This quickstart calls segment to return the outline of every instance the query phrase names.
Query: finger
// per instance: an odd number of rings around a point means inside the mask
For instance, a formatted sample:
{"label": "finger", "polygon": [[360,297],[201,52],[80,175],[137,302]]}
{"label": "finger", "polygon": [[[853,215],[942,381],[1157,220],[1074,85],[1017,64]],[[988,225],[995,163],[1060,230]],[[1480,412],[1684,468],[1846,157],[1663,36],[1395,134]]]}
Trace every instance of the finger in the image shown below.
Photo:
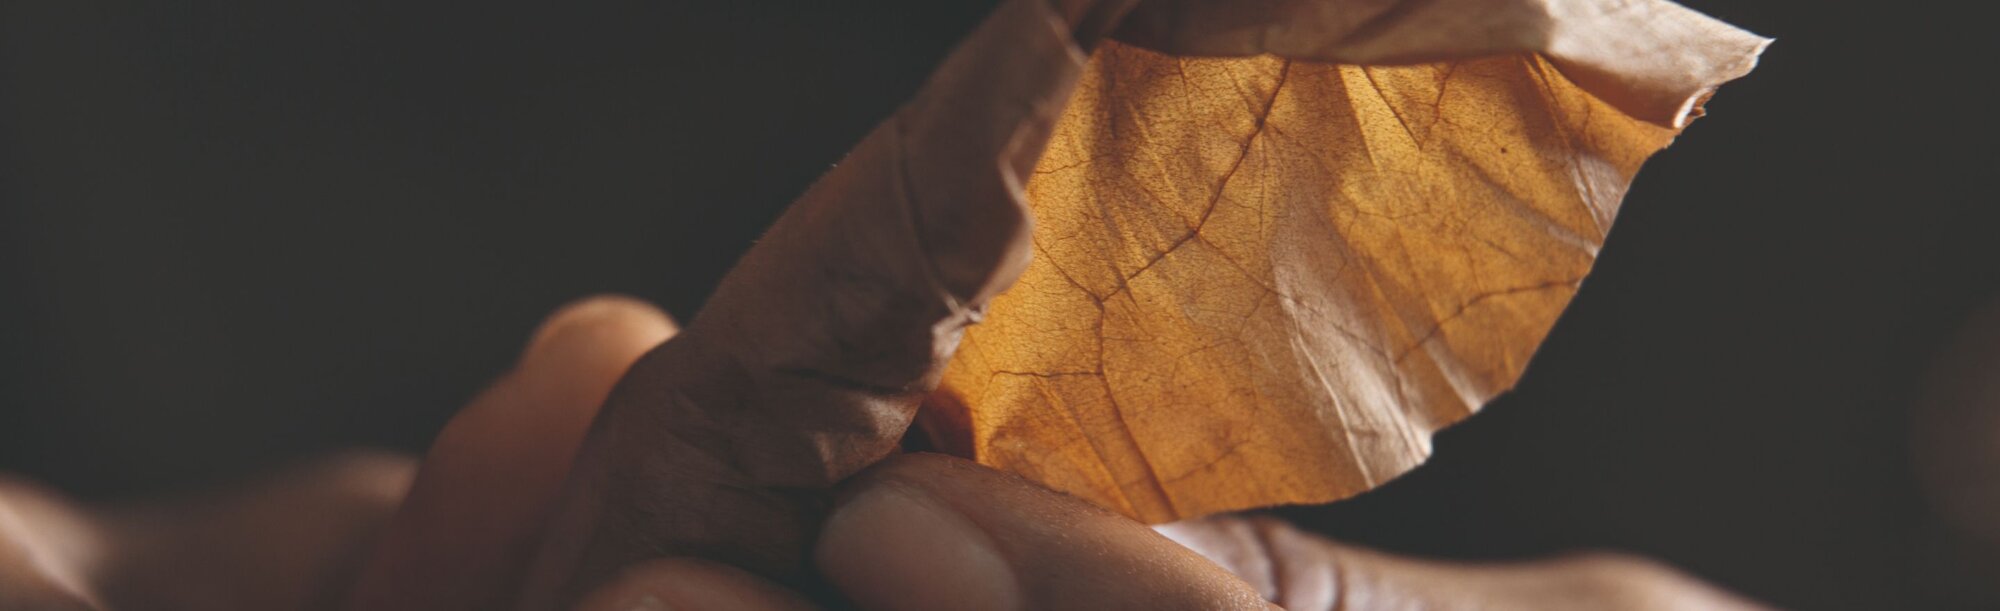
{"label": "finger", "polygon": [[91,571],[108,608],[209,609],[276,609],[321,608],[333,601],[410,485],[415,463],[406,456],[381,452],[355,451],[306,462],[220,494],[145,504],[98,514],[107,552]]}
{"label": "finger", "polygon": [[429,451],[409,495],[393,519],[348,600],[350,608],[376,610],[498,608],[513,590],[530,560],[541,527],[591,421],[615,382],[642,353],[671,337],[676,327],[664,313],[638,300],[622,297],[594,297],[566,306],[549,317],[536,332],[515,368],[449,421]]}
{"label": "finger", "polygon": [[78,507],[37,486],[0,479],[0,609],[287,609],[324,608],[351,574],[365,549],[409,486],[414,464],[404,456],[375,452],[350,452],[296,466],[229,493],[107,510]]}
{"label": "finger", "polygon": [[1160,526],[1157,530],[1243,578],[1270,600],[1292,611],[1348,609],[1473,608],[1500,610],[1717,610],[1758,609],[1762,607],[1658,564],[1633,557],[1601,553],[1538,561],[1481,565],[1418,560],[1343,545],[1298,530],[1273,518],[1220,517]]}
{"label": "finger", "polygon": [[576,468],[569,493],[531,580],[524,608],[548,608],[628,564],[663,555],[690,555],[724,561],[781,579],[798,580],[804,575],[803,549],[824,512],[826,491],[836,482],[891,453],[966,325],[976,321],[985,301],[1014,280],[1027,260],[1028,215],[1020,189],[1077,77],[1083,57],[1071,39],[1072,25],[1045,0],[1009,0],[953,52],[914,101],[863,140],[840,165],[810,188],[734,268],[684,334],[643,358],[609,401]]}
{"label": "finger", "polygon": [[1007,3],[946,58],[917,97],[869,140],[888,140],[879,147],[865,141],[848,163],[867,153],[890,153],[876,182],[886,200],[907,199],[916,228],[916,240],[938,281],[951,297],[969,304],[981,304],[1015,280],[1027,262],[1030,218],[1021,189],[1041,155],[1086,59],[1075,38],[1077,29],[1102,30],[1122,16],[1135,0],[1017,0]]}
{"label": "finger", "polygon": [[914,453],[884,462],[843,487],[841,503],[827,523],[814,554],[817,564],[831,584],[863,609],[882,611],[929,609],[1007,610],[1020,609],[1263,609],[1269,607],[1257,592],[1219,567],[1136,522],[1006,474],[955,458]]}
{"label": "finger", "polygon": [[102,552],[101,534],[88,516],[56,495],[35,485],[0,476],[0,610],[30,609],[81,610],[102,608],[88,574]]}
{"label": "finger", "polygon": [[808,611],[815,607],[796,594],[771,582],[730,566],[690,559],[678,558],[651,561],[626,569],[604,586],[585,598],[577,607],[578,611]]}

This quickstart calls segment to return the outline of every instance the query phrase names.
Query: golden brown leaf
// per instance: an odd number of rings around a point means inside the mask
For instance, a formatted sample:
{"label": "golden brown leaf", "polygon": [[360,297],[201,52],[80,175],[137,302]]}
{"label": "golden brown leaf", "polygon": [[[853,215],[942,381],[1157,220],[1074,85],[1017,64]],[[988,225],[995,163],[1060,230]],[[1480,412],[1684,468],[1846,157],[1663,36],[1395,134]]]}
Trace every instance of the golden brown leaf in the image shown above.
{"label": "golden brown leaf", "polygon": [[[1184,58],[1111,42],[1097,49],[1027,189],[1036,217],[1034,263],[962,342],[937,398],[940,422],[957,421],[974,457],[1153,523],[1257,506],[1330,501],[1365,491],[1414,467],[1429,455],[1432,433],[1464,417],[1513,384],[1589,269],[1640,163],[1669,142],[1714,86],[1747,72],[1765,41],[1666,2],[1563,2],[1512,14],[1489,2],[1469,17],[1457,3],[1264,2],[1235,14],[1238,26],[1269,16],[1269,23],[1204,31],[1181,23],[1218,5],[1197,0],[1144,4],[1119,36],[1168,51],[1242,55],[1273,51],[1296,57]],[[1354,60],[1458,59],[1392,67],[1329,63]],[[1324,7],[1380,4],[1357,19]]]}

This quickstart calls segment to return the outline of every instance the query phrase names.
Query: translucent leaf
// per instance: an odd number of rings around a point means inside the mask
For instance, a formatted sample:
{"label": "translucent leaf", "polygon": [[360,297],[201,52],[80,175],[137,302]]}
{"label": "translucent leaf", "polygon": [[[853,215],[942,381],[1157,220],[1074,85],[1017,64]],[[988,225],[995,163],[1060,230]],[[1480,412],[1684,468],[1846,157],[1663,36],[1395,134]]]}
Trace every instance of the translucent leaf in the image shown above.
{"label": "translucent leaf", "polygon": [[[1365,491],[1410,470],[1430,455],[1432,433],[1464,418],[1513,385],[1592,265],[1628,187],[1644,159],[1670,142],[1714,86],[1747,72],[1766,41],[1662,1],[1659,13],[1697,25],[1660,24],[1660,14],[1571,21],[1597,28],[1584,37],[1672,55],[1654,63],[1632,48],[1594,50],[1561,36],[1519,36],[1524,54],[1479,47],[1390,54],[1389,59],[1477,56],[1394,66],[1342,64],[1339,44],[1299,45],[1300,32],[1255,40],[1293,44],[1284,57],[1186,58],[1110,41],[1098,47],[1027,188],[1036,219],[1033,260],[1016,286],[993,301],[984,322],[967,332],[925,422],[957,451],[1152,523],[1258,506],[1329,501]],[[1180,51],[1202,42],[1121,34]],[[1688,48],[1710,48],[1712,57],[1687,60]],[[1167,23],[1142,11],[1136,24]],[[1393,19],[1427,19],[1422,9]]]}

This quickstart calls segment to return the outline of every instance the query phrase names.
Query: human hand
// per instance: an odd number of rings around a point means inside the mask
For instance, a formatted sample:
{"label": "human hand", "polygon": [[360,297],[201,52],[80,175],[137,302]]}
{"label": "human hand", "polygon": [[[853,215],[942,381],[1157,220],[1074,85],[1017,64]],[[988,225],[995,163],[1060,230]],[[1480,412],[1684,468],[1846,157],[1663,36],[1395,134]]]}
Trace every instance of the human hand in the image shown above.
{"label": "human hand", "polygon": [[[561,477],[603,395],[638,354],[674,333],[672,323],[650,307],[627,298],[598,298],[565,308],[545,322],[516,368],[457,415],[438,438],[409,494],[410,461],[379,454],[352,454],[316,463],[236,492],[214,498],[105,512],[80,508],[20,482],[0,486],[0,609],[310,609],[346,598],[350,608],[489,608],[506,606],[527,566],[543,515],[559,494]],[[1261,608],[1267,599],[1293,609],[1500,608],[1723,609],[1750,605],[1656,564],[1628,557],[1599,555],[1523,563],[1472,566],[1401,558],[1333,543],[1268,518],[1228,517],[1150,528],[1011,476],[945,456],[911,455],[892,458],[844,484],[811,558],[832,588],[816,599],[726,565],[684,558],[654,560],[630,567],[583,602],[586,609],[644,609],[654,603],[675,609],[801,609],[845,600],[862,609],[992,608]]]}
{"label": "human hand", "polygon": [[[1223,517],[1149,528],[1081,501],[973,463],[943,456],[915,454],[892,458],[849,481],[814,550],[814,562],[842,599],[859,609],[887,611],[934,609],[1262,609],[1277,606],[1293,610],[1460,609],[1562,609],[1717,610],[1761,608],[1656,563],[1629,556],[1600,553],[1537,561],[1480,565],[1416,560],[1338,544],[1264,517]],[[676,558],[637,565],[584,602],[583,611],[654,609],[788,610],[814,608],[800,596],[736,569]]]}
{"label": "human hand", "polygon": [[[432,448],[409,494],[362,566],[346,605],[354,609],[504,608],[525,595],[524,608],[546,609],[580,598],[590,605],[625,605],[625,591],[694,608],[731,604],[787,607],[848,599],[864,608],[959,606],[1259,607],[1261,591],[1144,527],[990,471],[938,458],[898,458],[843,486],[848,477],[889,454],[964,326],[977,319],[982,303],[1010,283],[1026,260],[1027,215],[1018,191],[1082,64],[1072,34],[1107,22],[1105,3],[1013,0],[955,53],[925,91],[800,200],[722,287],[684,335],[649,307],[628,301],[593,301],[558,315],[532,344],[520,367],[453,420]],[[970,524],[993,540],[983,564],[960,571],[944,560],[978,559],[975,543],[922,535],[923,512],[870,521],[866,508],[897,508],[889,489],[936,501],[901,505],[938,512],[929,525]],[[160,606],[113,577],[103,600]],[[42,546],[25,554],[41,576],[52,573]],[[298,604],[244,605],[238,608],[300,608],[315,597],[287,589]],[[836,484],[847,491],[822,526]],[[314,512],[299,511],[297,524],[315,524]],[[945,569],[945,581],[930,581],[925,571]],[[899,591],[913,582],[942,590]],[[825,591],[810,588],[816,575],[829,583]],[[81,576],[49,583],[92,583]],[[321,571],[313,583],[338,582]],[[96,575],[87,565],[68,574]]]}
{"label": "human hand", "polygon": [[125,506],[99,507],[76,503],[51,490],[0,474],[0,611],[49,611],[123,609],[253,610],[322,609],[346,588],[354,570],[408,486],[415,465],[408,457],[373,451],[352,451],[302,464],[229,490]]}
{"label": "human hand", "polygon": [[416,460],[383,452],[350,452],[281,471],[232,490],[134,506],[89,507],[27,482],[0,477],[0,611],[55,609],[328,609],[357,592],[356,608],[371,608],[370,593],[397,588],[405,600],[440,602],[435,608],[482,608],[511,595],[495,576],[539,534],[538,526],[592,417],[615,381],[638,355],[673,334],[673,322],[647,304],[616,297],[587,299],[557,311],[535,332],[516,367],[458,412],[435,441],[413,488]]}

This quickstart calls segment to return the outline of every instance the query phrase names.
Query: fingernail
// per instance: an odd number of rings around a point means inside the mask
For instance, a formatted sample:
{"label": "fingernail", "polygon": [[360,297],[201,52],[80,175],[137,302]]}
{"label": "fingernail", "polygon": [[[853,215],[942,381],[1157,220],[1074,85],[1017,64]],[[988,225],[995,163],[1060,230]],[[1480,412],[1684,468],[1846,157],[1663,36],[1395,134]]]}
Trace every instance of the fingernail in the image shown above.
{"label": "fingernail", "polygon": [[816,554],[822,573],[863,609],[979,609],[1008,610],[1021,608],[1022,598],[1015,572],[987,533],[954,509],[919,490],[895,484],[886,484],[861,492],[838,507],[824,528]]}

